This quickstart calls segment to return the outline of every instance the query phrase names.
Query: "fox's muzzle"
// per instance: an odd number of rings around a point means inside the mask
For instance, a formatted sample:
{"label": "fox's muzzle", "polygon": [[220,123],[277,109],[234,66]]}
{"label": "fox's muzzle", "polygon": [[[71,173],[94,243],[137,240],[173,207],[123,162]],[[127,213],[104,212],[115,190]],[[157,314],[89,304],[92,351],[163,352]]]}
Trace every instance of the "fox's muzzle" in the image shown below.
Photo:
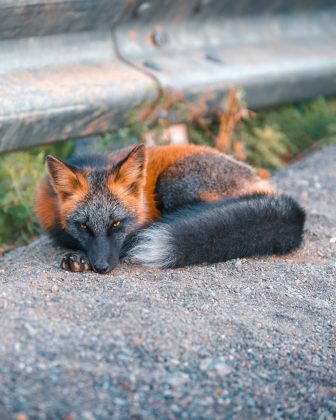
{"label": "fox's muzzle", "polygon": [[106,236],[98,236],[92,240],[87,250],[88,257],[93,269],[97,272],[102,274],[106,273],[110,271],[118,265],[119,261],[120,246],[115,238],[111,238]]}

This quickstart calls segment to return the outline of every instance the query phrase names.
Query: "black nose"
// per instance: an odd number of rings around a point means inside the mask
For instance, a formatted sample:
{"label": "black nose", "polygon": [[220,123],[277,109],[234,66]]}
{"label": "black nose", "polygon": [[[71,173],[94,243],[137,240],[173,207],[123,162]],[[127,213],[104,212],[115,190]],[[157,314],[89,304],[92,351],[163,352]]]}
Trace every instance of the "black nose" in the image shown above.
{"label": "black nose", "polygon": [[105,263],[96,263],[94,266],[94,270],[99,273],[102,274],[103,274],[109,271],[109,266]]}

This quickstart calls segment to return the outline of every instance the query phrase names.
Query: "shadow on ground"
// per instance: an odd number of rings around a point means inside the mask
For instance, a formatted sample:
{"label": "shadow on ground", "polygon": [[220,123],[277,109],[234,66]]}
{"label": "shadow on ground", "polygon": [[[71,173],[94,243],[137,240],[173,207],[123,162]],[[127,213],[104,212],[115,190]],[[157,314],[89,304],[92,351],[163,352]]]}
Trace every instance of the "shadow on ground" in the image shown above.
{"label": "shadow on ground", "polygon": [[335,336],[336,300],[336,230],[336,148],[328,147],[278,173],[274,181],[281,189],[297,198],[308,211],[304,248],[288,257],[260,258],[232,261],[215,265],[162,271],[124,264],[110,275],[76,274],[62,271],[59,267],[62,250],[56,248],[44,237],[30,245],[13,251],[0,259],[0,418],[11,419],[19,412],[25,418],[71,419],[142,418],[241,418],[267,416],[293,418],[334,418],[336,414],[336,340]]}

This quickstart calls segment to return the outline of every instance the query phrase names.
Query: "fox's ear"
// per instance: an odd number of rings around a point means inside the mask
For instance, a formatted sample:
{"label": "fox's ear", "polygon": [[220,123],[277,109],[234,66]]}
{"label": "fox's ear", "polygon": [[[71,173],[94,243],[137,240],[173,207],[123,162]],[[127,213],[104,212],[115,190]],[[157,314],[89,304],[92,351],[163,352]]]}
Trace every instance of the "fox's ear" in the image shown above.
{"label": "fox's ear", "polygon": [[112,190],[117,185],[121,187],[126,191],[130,192],[130,193],[138,191],[139,186],[143,184],[145,172],[146,162],[146,149],[144,144],[140,144],[142,145],[135,146],[126,157],[119,162],[114,168],[109,180],[109,188]]}
{"label": "fox's ear", "polygon": [[58,159],[53,156],[49,155],[47,158],[47,163],[48,171],[50,175],[52,184],[55,190],[59,195],[64,200],[74,195],[78,195],[79,194],[84,195],[88,190],[88,183],[85,177],[81,171],[77,168],[62,161],[63,160]]}

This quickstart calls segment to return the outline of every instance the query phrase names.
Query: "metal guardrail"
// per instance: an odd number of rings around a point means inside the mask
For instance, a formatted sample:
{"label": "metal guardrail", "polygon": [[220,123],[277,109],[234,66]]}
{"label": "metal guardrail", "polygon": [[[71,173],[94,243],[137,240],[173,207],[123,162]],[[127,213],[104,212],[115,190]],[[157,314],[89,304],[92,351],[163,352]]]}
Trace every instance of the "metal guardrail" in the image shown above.
{"label": "metal guardrail", "polygon": [[151,100],[156,97],[159,87],[169,86],[185,93],[191,100],[205,94],[210,95],[213,101],[220,101],[231,87],[244,86],[249,106],[258,107],[323,95],[336,94],[336,6],[334,0],[258,0],[238,0],[234,2],[226,0],[165,0],[161,1],[81,0],[36,1],[32,0],[0,0],[0,152],[63,139],[82,137],[97,133],[103,133],[116,127],[133,107],[145,99]]}

